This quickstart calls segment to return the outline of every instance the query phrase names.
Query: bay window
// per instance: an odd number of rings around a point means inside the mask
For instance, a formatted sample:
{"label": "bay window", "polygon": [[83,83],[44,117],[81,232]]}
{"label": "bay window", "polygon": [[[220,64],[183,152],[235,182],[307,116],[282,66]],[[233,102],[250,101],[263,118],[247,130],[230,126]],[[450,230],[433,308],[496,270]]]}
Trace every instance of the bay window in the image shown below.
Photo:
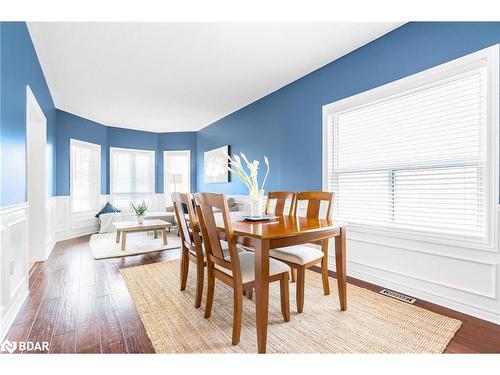
{"label": "bay window", "polygon": [[74,139],[70,139],[70,186],[71,208],[72,213],[86,213],[95,211],[98,207],[100,194],[100,168],[101,152],[100,145],[81,141]]}
{"label": "bay window", "polygon": [[498,198],[498,157],[497,153],[498,131],[498,47],[495,46],[400,80],[323,107],[324,137],[324,184],[326,189],[335,193],[334,214],[352,223],[423,232],[435,235],[451,235],[487,241],[491,239],[494,217],[494,208]]}
{"label": "bay window", "polygon": [[153,196],[155,189],[155,151],[117,148],[110,148],[110,191],[113,204],[118,207],[125,209],[130,208],[130,202],[136,204],[145,201],[150,206],[152,202]]}

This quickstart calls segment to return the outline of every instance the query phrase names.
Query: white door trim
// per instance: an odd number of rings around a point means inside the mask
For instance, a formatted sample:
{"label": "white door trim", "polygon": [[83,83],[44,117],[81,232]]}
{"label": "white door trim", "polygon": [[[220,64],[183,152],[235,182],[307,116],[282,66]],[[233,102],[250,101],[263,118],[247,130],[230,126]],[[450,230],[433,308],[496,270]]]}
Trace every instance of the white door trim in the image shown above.
{"label": "white door trim", "polygon": [[[48,255],[46,246],[40,246],[41,244],[46,245],[47,237],[46,219],[47,201],[47,179],[46,150],[47,128],[47,120],[38,102],[29,85],[26,88],[26,174],[27,200],[29,209],[28,214],[28,252],[26,255],[29,262],[42,261],[46,260]],[[33,127],[38,127],[37,132],[43,139],[43,147],[32,150],[33,145],[31,141],[32,132],[36,129]],[[36,161],[40,161],[34,171],[31,170],[33,161],[36,156]],[[30,191],[32,187],[36,187],[36,199]],[[37,173],[36,181],[30,181],[34,172]],[[36,155],[29,155],[34,151]]]}
{"label": "white door trim", "polygon": [[188,154],[188,182],[189,192],[191,192],[191,150],[187,149],[188,150],[163,150],[163,175],[164,189],[165,202],[170,202],[169,197],[168,186],[167,175],[168,177],[167,170],[167,155],[172,154]]}

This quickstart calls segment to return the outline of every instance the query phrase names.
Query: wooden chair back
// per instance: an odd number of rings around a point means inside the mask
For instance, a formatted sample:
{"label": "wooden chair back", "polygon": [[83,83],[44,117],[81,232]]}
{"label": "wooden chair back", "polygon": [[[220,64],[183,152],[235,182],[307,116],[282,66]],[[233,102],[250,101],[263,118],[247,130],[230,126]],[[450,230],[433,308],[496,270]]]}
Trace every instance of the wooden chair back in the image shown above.
{"label": "wooden chair back", "polygon": [[[233,277],[241,277],[241,273],[238,253],[232,227],[227,200],[225,195],[221,194],[207,193],[194,193],[196,208],[201,229],[203,241],[207,255],[207,263],[214,263],[227,269],[233,270]],[[216,215],[221,215],[224,226],[225,239],[229,247],[229,258],[225,258],[221,245],[214,209],[215,208],[221,211]]]}
{"label": "wooden chair back", "polygon": [[[266,204],[265,211],[265,215],[273,215],[280,216],[284,215],[284,211],[287,200],[290,200],[290,206],[287,215],[291,215],[294,211],[295,193],[293,192],[277,191],[279,192],[269,192]],[[271,208],[269,203],[273,200],[277,200],[274,208],[274,212],[270,212]]]}
{"label": "wooden chair back", "polygon": [[334,195],[332,192],[300,192],[295,194],[294,212],[294,216],[297,216],[298,208],[300,201],[307,201],[307,211],[305,217],[310,218],[319,218],[320,210],[322,201],[328,203],[326,214],[327,219],[331,218]]}
{"label": "wooden chair back", "polygon": [[[175,214],[179,230],[179,234],[183,243],[184,243],[187,249],[194,255],[198,255],[199,250],[202,254],[201,241],[199,231],[199,227],[197,215],[194,207],[192,198],[190,194],[175,192],[171,194]],[[186,211],[189,219],[189,224],[186,219]]]}

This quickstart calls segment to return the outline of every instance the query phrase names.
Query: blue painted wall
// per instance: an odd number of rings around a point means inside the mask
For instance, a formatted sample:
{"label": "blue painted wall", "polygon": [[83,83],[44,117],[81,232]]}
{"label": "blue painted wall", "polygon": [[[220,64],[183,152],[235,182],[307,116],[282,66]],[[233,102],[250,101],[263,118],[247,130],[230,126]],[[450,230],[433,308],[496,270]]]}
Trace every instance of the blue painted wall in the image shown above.
{"label": "blue painted wall", "polygon": [[61,110],[56,110],[56,150],[57,182],[56,187],[58,196],[70,195],[70,138],[92,143],[101,145],[101,194],[107,194],[108,178],[107,128],[103,125],[69,113]]}
{"label": "blue painted wall", "polygon": [[[244,152],[253,160],[267,155],[271,162],[271,172],[267,190],[313,190],[322,189],[322,106],[429,68],[500,42],[500,22],[458,23],[447,22],[429,23],[416,22],[407,24],[255,102],[199,131],[197,135],[197,161],[199,166],[203,165],[204,151],[226,144],[230,144],[233,152]],[[203,167],[197,169],[197,190],[241,194],[247,193],[243,184],[236,178],[225,184],[203,184]]]}
{"label": "blue painted wall", "polygon": [[57,159],[57,195],[63,196],[70,194],[70,170],[69,147],[71,138],[101,145],[101,194],[109,194],[110,189],[109,182],[109,148],[114,147],[149,150],[156,151],[156,158],[155,189],[157,193],[163,193],[163,150],[191,150],[192,164],[191,178],[193,182],[191,189],[195,189],[196,170],[194,166],[196,151],[196,132],[164,133],[154,133],[106,126],[57,109],[57,135],[56,139]]}
{"label": "blue painted wall", "polygon": [[1,147],[2,206],[24,202],[26,198],[25,115],[26,85],[30,85],[47,118],[48,124],[48,147],[52,148],[53,162],[51,194],[69,195],[69,139],[73,138],[102,144],[102,193],[109,193],[109,173],[108,169],[109,147],[152,149],[157,150],[156,179],[156,193],[163,193],[163,150],[191,149],[192,153],[192,189],[200,191],[216,191],[235,194],[246,194],[245,187],[235,177],[227,184],[203,184],[203,155],[205,151],[226,144],[231,145],[231,152],[245,152],[249,158],[262,160],[264,154],[271,160],[271,172],[267,190],[300,190],[321,189],[321,129],[321,111],[323,105],[370,89],[412,74],[500,42],[500,22],[478,23],[409,23],[388,34],[220,120],[196,133],[152,133],[108,127],[62,111],[56,111],[42,72],[25,23],[2,23],[0,25]]}
{"label": "blue painted wall", "polygon": [[52,157],[49,170],[50,180],[49,193],[54,196],[56,192],[55,184],[56,180],[55,165],[55,139],[56,117],[54,104],[42,71],[25,22],[1,22],[0,45],[1,54],[0,83],[1,96],[0,101],[1,109],[0,122],[1,162],[1,193],[0,206],[6,206],[21,203],[27,201],[26,178],[26,86],[29,85],[37,100],[47,120],[47,140],[49,152]]}
{"label": "blue painted wall", "polygon": [[56,109],[49,91],[25,22],[0,22],[0,99],[1,193],[0,206],[6,206],[27,201],[26,183],[26,85],[30,86],[47,119],[47,144],[51,167],[49,171],[51,184],[49,188],[51,195],[69,195],[69,139],[73,138],[101,145],[101,192],[109,195],[109,147],[119,147],[155,150],[157,155],[156,172],[156,193],[163,193],[163,151],[189,149],[192,157],[192,190],[196,187],[195,161],[196,151],[196,132],[166,133],[154,133],[109,127]]}

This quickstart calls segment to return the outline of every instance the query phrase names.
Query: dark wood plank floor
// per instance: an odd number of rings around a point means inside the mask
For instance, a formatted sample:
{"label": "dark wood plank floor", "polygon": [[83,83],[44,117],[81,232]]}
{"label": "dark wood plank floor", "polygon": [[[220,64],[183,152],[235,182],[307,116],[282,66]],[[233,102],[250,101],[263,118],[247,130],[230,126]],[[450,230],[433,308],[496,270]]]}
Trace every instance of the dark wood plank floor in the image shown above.
{"label": "dark wood plank floor", "polygon": [[[178,258],[179,254],[178,250],[170,250],[131,257],[95,261],[91,256],[88,244],[89,236],[82,237],[58,243],[47,261],[35,265],[30,272],[30,294],[8,333],[7,338],[13,341],[49,341],[49,353],[153,353],[154,349],[148,337],[119,271],[123,268]],[[500,326],[423,301],[417,301],[416,305],[435,312],[461,320],[463,325],[448,346],[446,352],[451,353],[500,353]],[[350,283],[378,292],[381,288],[375,285],[349,278]]]}

